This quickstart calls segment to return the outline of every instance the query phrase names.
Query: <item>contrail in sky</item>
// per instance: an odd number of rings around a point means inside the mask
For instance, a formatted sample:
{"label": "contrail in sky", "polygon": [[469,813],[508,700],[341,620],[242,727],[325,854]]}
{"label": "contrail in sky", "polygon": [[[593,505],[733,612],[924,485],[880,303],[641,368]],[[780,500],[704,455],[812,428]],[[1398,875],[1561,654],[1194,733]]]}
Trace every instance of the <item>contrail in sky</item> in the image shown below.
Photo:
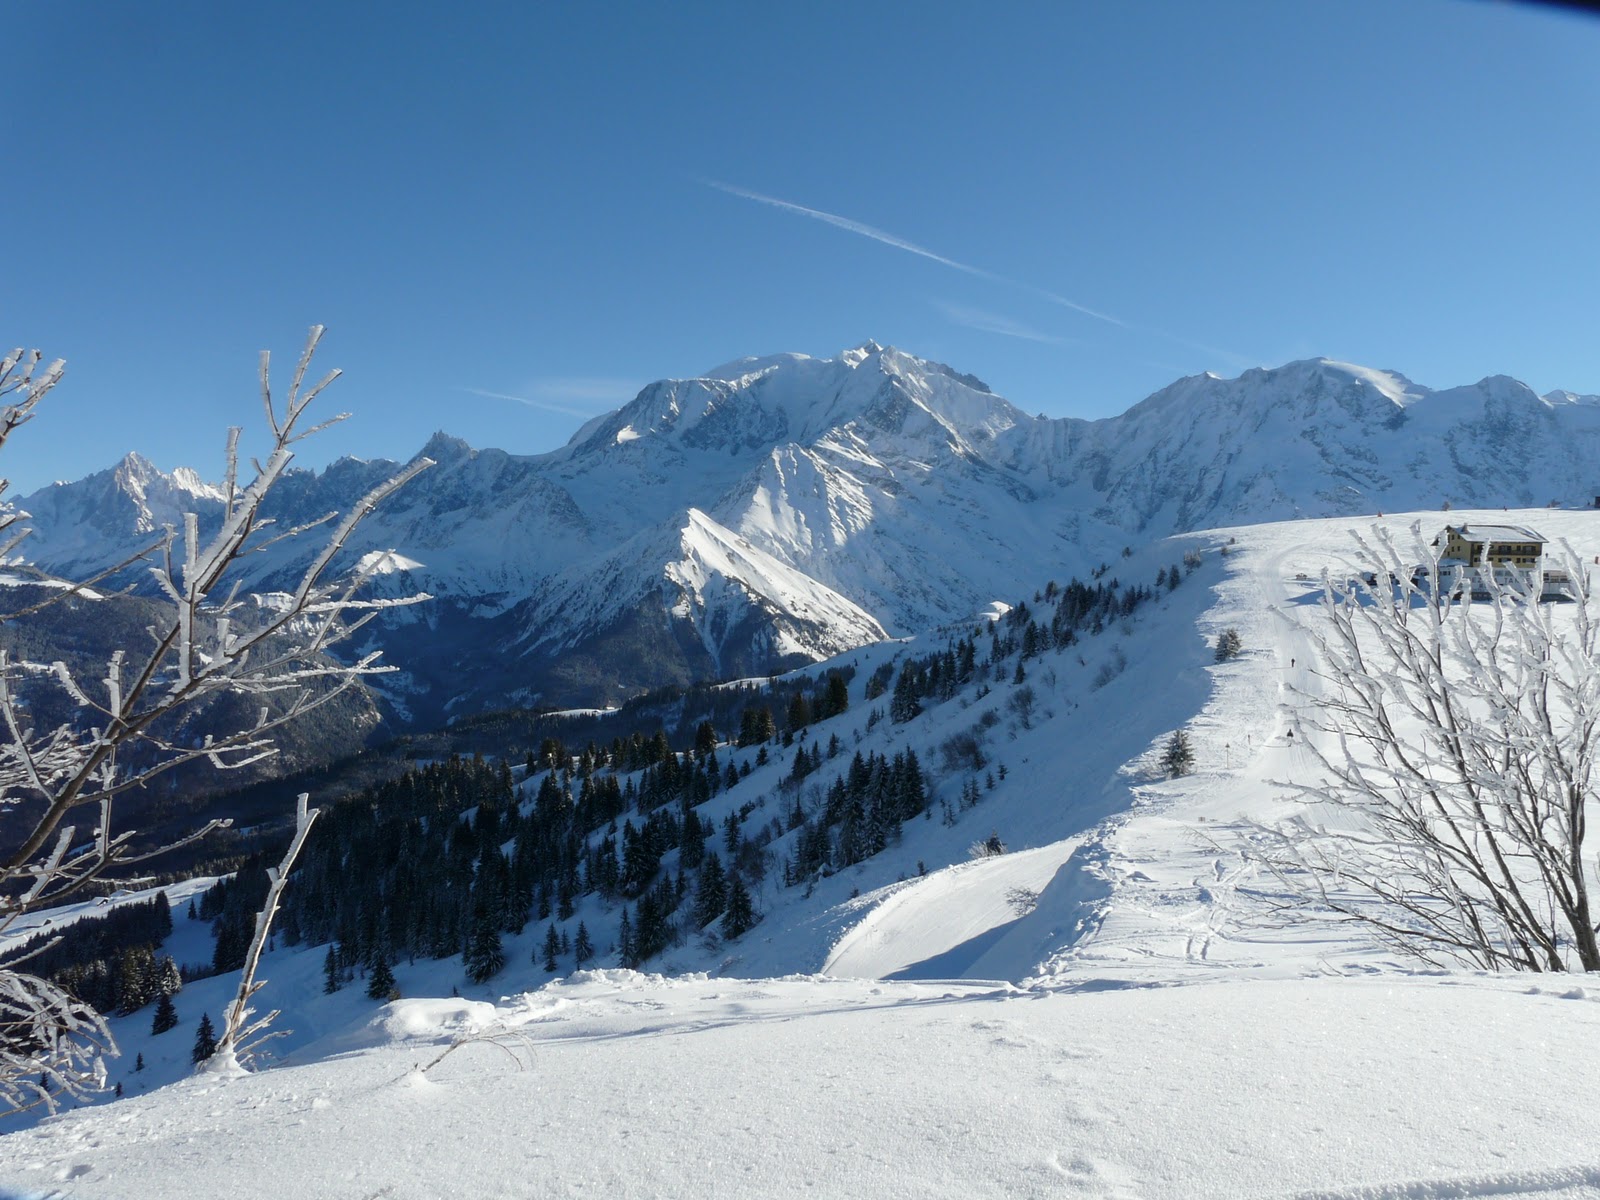
{"label": "contrail in sky", "polygon": [[1044,333],[1011,318],[983,310],[935,300],[934,304],[949,321],[984,332],[1025,340],[1054,345],[1069,345],[1073,340]]}
{"label": "contrail in sky", "polygon": [[813,219],[925,258],[970,275],[1028,291],[1050,302],[1113,325],[1126,328],[1128,324],[1120,319],[1079,304],[1055,293],[937,253],[899,236],[855,220],[714,180],[704,179],[703,184],[719,191]]}
{"label": "contrail in sky", "polygon": [[[1242,367],[1261,365],[1260,360],[1202,344],[1155,328],[1138,325],[1080,304],[1050,290],[953,259],[879,228],[839,215],[710,179],[700,179],[702,184],[725,193],[816,220],[924,258],[973,276],[1022,290],[1049,302],[1119,328],[1150,334]],[[993,328],[990,332],[1008,332]],[[1011,332],[1010,336],[1026,336]]]}
{"label": "contrail in sky", "polygon": [[481,397],[515,402],[534,409],[583,418],[588,418],[596,415],[596,409],[583,409],[522,396],[463,386],[456,390]]}

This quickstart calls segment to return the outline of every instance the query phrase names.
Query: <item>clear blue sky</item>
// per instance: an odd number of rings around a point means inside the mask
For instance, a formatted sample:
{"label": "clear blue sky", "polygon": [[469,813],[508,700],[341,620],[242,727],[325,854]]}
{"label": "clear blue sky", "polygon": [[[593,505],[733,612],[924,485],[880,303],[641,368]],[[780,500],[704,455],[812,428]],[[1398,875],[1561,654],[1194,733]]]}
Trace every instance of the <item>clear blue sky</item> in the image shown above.
{"label": "clear blue sky", "polygon": [[254,354],[270,346],[285,369],[309,323],[329,325],[323,362],[348,372],[329,398],[356,417],[306,456],[409,457],[436,427],[520,453],[548,449],[646,382],[780,349],[827,355],[871,337],[975,373],[1029,411],[1092,417],[1117,412],[1180,375],[1328,354],[1448,386],[1506,372],[1545,390],[1600,391],[1600,18],[1476,0],[1155,3],[674,5],[12,2],[0,117],[11,166],[0,215],[10,254],[0,339],[68,358],[67,382],[0,464],[19,491],[109,465],[129,449],[215,476],[226,424],[256,425]]}

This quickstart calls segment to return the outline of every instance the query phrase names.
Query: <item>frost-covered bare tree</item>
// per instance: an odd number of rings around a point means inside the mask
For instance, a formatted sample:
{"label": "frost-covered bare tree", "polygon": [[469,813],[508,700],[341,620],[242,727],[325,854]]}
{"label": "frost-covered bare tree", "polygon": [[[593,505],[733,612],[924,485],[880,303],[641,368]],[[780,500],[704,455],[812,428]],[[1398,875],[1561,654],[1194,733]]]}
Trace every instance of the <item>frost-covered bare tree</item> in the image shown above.
{"label": "frost-covered bare tree", "polygon": [[277,867],[268,869],[268,893],[258,914],[254,932],[246,957],[235,998],[225,1013],[222,1033],[214,1053],[202,1066],[204,1070],[226,1073],[240,1070],[240,1058],[262,1042],[279,1034],[267,1031],[280,1012],[275,1010],[253,1021],[249,1002],[263,984],[256,981],[256,972],[291,869],[305,843],[318,810],[308,809],[309,793],[300,793],[297,798],[295,832],[283,859]]}
{"label": "frost-covered bare tree", "polygon": [[[306,410],[339,372],[308,386],[307,375],[324,329],[314,326],[281,403],[272,393],[267,352],[260,359],[261,399],[271,445],[242,480],[237,427],[227,433],[220,526],[203,536],[197,515],[186,514],[182,529],[167,529],[125,562],[89,580],[45,580],[0,619],[0,625],[72,597],[93,599],[92,583],[135,566],[148,570],[163,614],[142,643],[111,652],[99,678],[82,678],[61,661],[36,661],[11,653],[0,636],[0,818],[17,824],[0,842],[0,933],[26,913],[62,903],[111,878],[125,883],[136,864],[204,836],[222,822],[210,822],[165,845],[133,851],[133,831],[114,829],[116,798],[177,767],[202,761],[224,770],[244,767],[274,753],[273,731],[323,706],[382,668],[372,653],[341,661],[332,654],[381,609],[427,598],[367,599],[359,595],[367,573],[342,566],[340,556],[358,525],[380,502],[432,463],[418,458],[347,510],[283,529],[266,513],[267,500],[289,467],[298,444],[346,416],[309,424]],[[0,958],[0,1113],[96,1089],[104,1079],[99,1057],[112,1043],[101,1017],[51,984]],[[29,418],[63,374],[60,361],[44,366],[41,354],[17,351],[0,361],[0,448]],[[289,539],[312,539],[294,584],[265,602],[243,591],[238,568],[247,558]],[[227,692],[261,699],[253,720],[199,739],[179,733],[175,716]],[[10,507],[0,511],[0,553],[13,554],[27,533]],[[70,718],[35,728],[33,713],[64,708]]]}
{"label": "frost-covered bare tree", "polygon": [[1321,620],[1307,628],[1321,657],[1315,685],[1302,690],[1314,736],[1305,740],[1322,767],[1320,782],[1299,789],[1311,804],[1305,815],[1266,833],[1266,861],[1281,880],[1306,890],[1339,916],[1363,922],[1393,946],[1424,961],[1532,971],[1600,970],[1592,896],[1597,866],[1587,831],[1600,743],[1600,632],[1581,565],[1569,548],[1564,553],[1567,581],[1562,602],[1541,602],[1541,573],[1440,567],[1439,555],[1412,526],[1410,553],[1403,556],[1386,530],[1358,540],[1360,564],[1370,583],[1325,580]]}

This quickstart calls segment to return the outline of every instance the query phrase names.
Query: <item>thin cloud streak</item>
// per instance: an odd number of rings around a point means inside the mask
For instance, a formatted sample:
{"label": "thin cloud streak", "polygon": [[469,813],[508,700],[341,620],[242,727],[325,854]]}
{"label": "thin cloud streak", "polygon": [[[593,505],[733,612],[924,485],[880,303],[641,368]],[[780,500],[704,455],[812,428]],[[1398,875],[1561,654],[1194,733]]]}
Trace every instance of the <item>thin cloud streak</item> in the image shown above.
{"label": "thin cloud streak", "polygon": [[983,269],[947,257],[880,229],[839,215],[797,204],[757,192],[707,179],[701,181],[704,185],[731,195],[811,218],[972,275],[994,281],[1008,283],[1013,282]]}
{"label": "thin cloud streak", "polygon": [[935,306],[947,319],[956,324],[983,332],[1046,344],[1061,346],[1069,344],[1072,340],[1044,333],[1011,318],[982,310],[935,300]]}
{"label": "thin cloud streak", "polygon": [[855,220],[714,180],[704,178],[703,184],[716,190],[823,222],[977,277],[1024,290],[1053,303],[1115,326],[1127,328],[1127,323],[1117,318],[1082,305],[1048,290],[937,253],[899,236]]}
{"label": "thin cloud streak", "polygon": [[1126,321],[1084,306],[1050,291],[1017,281],[1006,281],[1024,289],[1050,302],[1121,328],[1128,329],[1136,328]]}
{"label": "thin cloud streak", "polygon": [[[465,386],[457,387],[458,391],[484,398],[514,402],[536,410],[588,419],[633,397],[638,389],[630,383],[620,381],[575,379],[547,381],[536,385],[533,389],[539,396],[518,395]],[[596,401],[594,405],[585,408],[558,402],[563,399]]]}
{"label": "thin cloud streak", "polygon": [[1256,360],[1248,356],[1207,346],[1161,330],[1136,324],[1078,303],[1053,291],[950,258],[886,231],[849,218],[715,180],[702,178],[697,182],[718,191],[812,219],[927,259],[973,276],[1019,289],[1051,303],[1125,330],[1149,334],[1236,365],[1246,367],[1259,365]]}

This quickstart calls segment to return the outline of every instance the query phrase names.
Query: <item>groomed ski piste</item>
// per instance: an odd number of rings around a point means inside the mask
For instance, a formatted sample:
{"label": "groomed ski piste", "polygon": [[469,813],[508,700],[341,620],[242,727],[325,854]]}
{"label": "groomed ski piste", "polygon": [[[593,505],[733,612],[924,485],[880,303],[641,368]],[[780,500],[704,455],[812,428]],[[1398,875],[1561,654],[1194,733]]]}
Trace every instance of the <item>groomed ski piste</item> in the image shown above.
{"label": "groomed ski piste", "polygon": [[[252,1075],[188,1074],[188,1051],[200,1012],[219,1017],[236,977],[194,981],[176,996],[180,1030],[151,1038],[148,1012],[112,1022],[124,1055],[110,1066],[125,1098],[23,1125],[0,1137],[0,1192],[25,1197],[998,1196],[1427,1198],[1525,1195],[1600,1199],[1600,989],[1582,976],[1497,975],[1426,968],[1309,909],[1283,912],[1281,889],[1243,854],[1252,830],[1296,812],[1293,784],[1317,777],[1303,705],[1320,685],[1312,638],[1323,571],[1348,576],[1357,533],[1383,524],[1402,542],[1414,520],[1429,539],[1449,520],[1529,525],[1593,563],[1600,550],[1600,512],[1460,510],[1246,526],[1157,543],[1111,565],[1131,583],[1198,548],[1204,564],[1123,627],[1027,664],[1037,703],[1026,722],[1008,704],[1011,682],[932,708],[915,722],[867,729],[858,685],[883,658],[943,648],[943,636],[861,649],[844,738],[884,753],[912,744],[938,778],[936,746],[993,706],[987,753],[1008,770],[973,808],[907,825],[899,846],[803,888],[765,887],[756,898],[764,920],[736,944],[694,937],[637,972],[606,966],[553,978],[530,962],[542,925],[507,943],[508,968],[485,988],[465,986],[458,959],[396,965],[404,1000],[377,1006],[354,985],[322,995],[322,947],[279,948],[265,957],[259,1008],[284,1008],[274,1062]],[[207,954],[205,932],[172,891],[178,928],[166,950],[185,962]],[[1195,746],[1195,773],[1168,780],[1156,768],[1162,745],[1181,727]],[[1223,629],[1238,629],[1244,653],[1217,665],[1210,647]],[[1010,852],[970,859],[965,848],[994,832]],[[602,950],[611,940],[598,908],[580,909]],[[964,780],[951,776],[934,793],[953,802]],[[740,788],[772,787],[756,773]]]}

